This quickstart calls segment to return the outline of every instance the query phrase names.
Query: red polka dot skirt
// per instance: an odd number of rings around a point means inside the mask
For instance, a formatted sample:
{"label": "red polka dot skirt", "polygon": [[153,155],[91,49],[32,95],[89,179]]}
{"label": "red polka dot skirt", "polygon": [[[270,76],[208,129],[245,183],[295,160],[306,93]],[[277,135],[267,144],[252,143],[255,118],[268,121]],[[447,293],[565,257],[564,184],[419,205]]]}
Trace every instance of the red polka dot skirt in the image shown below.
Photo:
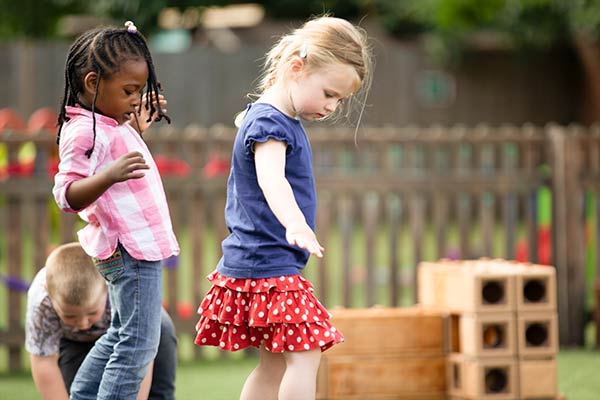
{"label": "red polka dot skirt", "polygon": [[328,322],[331,315],[313,294],[313,285],[300,275],[284,276],[274,278],[252,279],[238,279],[226,277],[214,271],[207,278],[213,284],[197,311],[201,316],[196,326],[197,335],[194,344],[218,346],[222,350],[237,351],[250,346],[259,347],[262,343],[270,352],[303,351],[319,348],[323,351],[343,341],[343,335]]}

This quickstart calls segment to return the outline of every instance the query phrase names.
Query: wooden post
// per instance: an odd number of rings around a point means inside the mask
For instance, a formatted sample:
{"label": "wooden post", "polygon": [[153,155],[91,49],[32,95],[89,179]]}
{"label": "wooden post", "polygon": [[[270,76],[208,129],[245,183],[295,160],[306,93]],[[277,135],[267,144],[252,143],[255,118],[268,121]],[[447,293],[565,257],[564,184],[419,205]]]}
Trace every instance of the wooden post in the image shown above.
{"label": "wooden post", "polygon": [[[15,193],[11,193],[7,198],[7,221],[10,232],[7,236],[7,257],[8,275],[17,278],[21,278],[22,262],[22,209],[21,205],[23,200],[19,194]],[[22,294],[16,290],[9,288],[8,295],[8,334],[14,334],[21,331],[21,300]],[[21,350],[22,346],[16,346],[13,344],[9,344],[9,371],[16,371],[22,369],[21,354]],[[8,144],[8,163],[15,165],[18,161],[18,145],[14,142]],[[19,179],[10,176],[8,180]]]}
{"label": "wooden post", "polygon": [[583,196],[580,184],[580,149],[576,132],[568,132],[563,128],[553,125],[548,128],[549,137],[553,154],[553,209],[555,256],[555,264],[557,272],[559,330],[559,339],[561,345],[583,345],[585,296],[584,267],[583,216],[582,204]]}

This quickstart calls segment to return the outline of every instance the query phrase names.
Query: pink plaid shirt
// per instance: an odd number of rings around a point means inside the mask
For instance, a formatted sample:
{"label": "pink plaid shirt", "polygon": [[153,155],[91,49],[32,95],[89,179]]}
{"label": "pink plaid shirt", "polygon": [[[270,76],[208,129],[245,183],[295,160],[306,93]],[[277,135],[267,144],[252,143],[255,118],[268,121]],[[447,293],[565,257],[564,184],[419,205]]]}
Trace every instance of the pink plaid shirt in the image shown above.
{"label": "pink plaid shirt", "polygon": [[[71,118],[62,128],[59,150],[60,158],[59,171],[55,177],[53,193],[57,203],[63,211],[77,212],[82,219],[88,223],[78,234],[81,245],[90,256],[100,259],[106,259],[114,253],[118,241],[122,244],[131,256],[140,260],[157,261],[179,253],[179,247],[173,231],[165,194],[157,167],[145,143],[137,132],[128,124],[119,125],[117,121],[111,118],[96,114],[96,131],[95,148],[89,160],[85,153],[93,145],[93,130],[92,113],[80,107],[67,107],[67,116]],[[132,179],[114,184],[93,203],[81,211],[72,209],[65,198],[69,185],[75,181],[95,174],[123,155],[132,151],[140,151],[150,169],[144,170],[145,176],[139,179]]]}

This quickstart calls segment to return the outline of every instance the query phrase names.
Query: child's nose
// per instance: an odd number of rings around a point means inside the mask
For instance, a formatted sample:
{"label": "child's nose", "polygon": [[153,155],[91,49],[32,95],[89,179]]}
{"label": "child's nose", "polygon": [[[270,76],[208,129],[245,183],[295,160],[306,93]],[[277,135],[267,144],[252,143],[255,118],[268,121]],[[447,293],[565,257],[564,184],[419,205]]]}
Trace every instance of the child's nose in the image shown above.
{"label": "child's nose", "polygon": [[333,113],[335,110],[337,106],[338,102],[336,101],[331,101],[326,104],[325,108],[329,113]]}
{"label": "child's nose", "polygon": [[79,322],[77,326],[79,328],[77,329],[84,330],[89,329],[89,328],[91,325],[89,320],[88,319],[84,319]]}

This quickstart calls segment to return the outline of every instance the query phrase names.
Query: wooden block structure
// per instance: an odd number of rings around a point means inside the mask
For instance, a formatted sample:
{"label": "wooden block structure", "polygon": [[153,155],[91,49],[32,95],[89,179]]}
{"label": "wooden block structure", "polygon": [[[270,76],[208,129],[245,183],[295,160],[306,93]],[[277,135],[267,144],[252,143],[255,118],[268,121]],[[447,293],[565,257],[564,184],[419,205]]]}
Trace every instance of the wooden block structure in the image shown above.
{"label": "wooden block structure", "polygon": [[448,382],[450,395],[461,398],[468,399],[489,400],[487,399],[510,400],[518,399],[517,368],[517,360],[513,357],[470,357],[460,353],[453,353],[448,356]]}
{"label": "wooden block structure", "polygon": [[448,398],[465,399],[525,399],[558,399],[556,355],[558,351],[558,335],[556,305],[556,286],[555,269],[551,267],[489,259],[464,261],[442,261],[433,263],[420,263],[418,270],[418,295],[420,305],[427,309],[446,310],[450,313],[448,335],[449,351],[447,368]]}
{"label": "wooden block structure", "polygon": [[447,315],[441,311],[424,309],[417,307],[397,308],[333,309],[331,323],[345,335],[345,342],[337,345],[323,353],[317,381],[317,399],[322,400],[346,399],[351,400],[382,400],[386,399],[413,400],[441,400],[446,398],[446,355],[445,330],[447,326]]}

